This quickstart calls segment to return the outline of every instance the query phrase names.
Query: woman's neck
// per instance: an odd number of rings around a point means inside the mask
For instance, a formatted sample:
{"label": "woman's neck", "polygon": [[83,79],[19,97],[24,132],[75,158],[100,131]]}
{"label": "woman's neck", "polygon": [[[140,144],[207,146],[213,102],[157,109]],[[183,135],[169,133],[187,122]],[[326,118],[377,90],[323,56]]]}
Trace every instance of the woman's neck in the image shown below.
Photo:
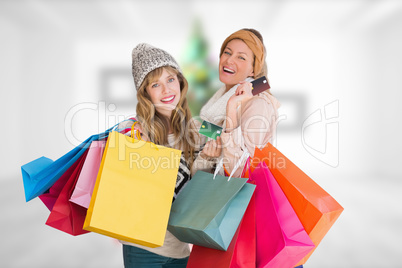
{"label": "woman's neck", "polygon": [[159,117],[160,118],[161,118],[165,127],[167,131],[167,134],[172,134],[173,132],[173,131],[171,127],[170,120],[172,113],[172,111],[160,110],[158,110],[156,111]]}
{"label": "woman's neck", "polygon": [[225,84],[225,94],[227,92],[232,88],[234,88],[232,87],[236,85],[231,85]]}
{"label": "woman's neck", "polygon": [[166,127],[168,136],[170,134],[173,134],[173,130],[171,126],[170,117],[171,119],[171,112],[169,116],[164,115],[166,120],[167,125]]}
{"label": "woman's neck", "polygon": [[173,131],[171,127],[170,121],[170,117],[168,118],[167,116],[166,121],[166,125],[167,123],[166,127],[167,133],[168,135],[173,133]]}

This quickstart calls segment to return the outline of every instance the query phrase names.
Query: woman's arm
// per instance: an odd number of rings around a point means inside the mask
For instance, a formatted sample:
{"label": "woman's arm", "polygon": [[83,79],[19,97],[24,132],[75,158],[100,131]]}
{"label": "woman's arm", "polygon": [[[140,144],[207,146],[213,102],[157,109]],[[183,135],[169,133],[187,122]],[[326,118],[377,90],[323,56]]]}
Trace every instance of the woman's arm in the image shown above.
{"label": "woman's arm", "polygon": [[252,93],[252,85],[250,82],[242,81],[244,82],[240,82],[240,84],[237,88],[234,95],[229,99],[226,108],[226,125],[225,127],[226,131],[230,131],[238,127],[238,122],[240,107],[245,105],[248,101],[250,101],[253,96]]}
{"label": "woman's arm", "polygon": [[[227,120],[232,120],[232,122],[227,122],[225,126],[234,127],[225,130],[222,134],[223,152],[225,167],[230,173],[234,166],[246,150],[253,156],[255,147],[264,147],[268,142],[272,142],[276,127],[277,108],[268,95],[268,93],[264,93],[257,96],[255,96],[245,102],[243,102],[235,115],[231,114],[228,114]],[[245,162],[244,160],[238,169],[234,174],[234,176],[240,176]],[[230,103],[228,101],[228,111],[230,108]]]}

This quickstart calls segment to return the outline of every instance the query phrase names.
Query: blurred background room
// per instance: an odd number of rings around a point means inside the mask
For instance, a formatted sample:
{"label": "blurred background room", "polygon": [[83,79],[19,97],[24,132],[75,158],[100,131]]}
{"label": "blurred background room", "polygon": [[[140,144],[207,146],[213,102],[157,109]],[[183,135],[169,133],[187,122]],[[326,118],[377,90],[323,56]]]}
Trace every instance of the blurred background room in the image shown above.
{"label": "blurred background room", "polygon": [[123,267],[121,245],[113,239],[92,233],[74,237],[45,225],[49,213],[38,197],[26,204],[20,166],[41,156],[57,159],[89,136],[103,131],[117,122],[135,115],[136,94],[131,73],[131,51],[139,43],[145,42],[168,51],[177,59],[190,83],[189,97],[193,115],[197,116],[201,106],[220,86],[217,71],[220,46],[229,34],[242,28],[255,28],[262,33],[267,50],[268,72],[272,93],[282,103],[275,146],[336,199],[345,209],[306,264],[305,268],[348,267],[402,267],[400,242],[402,237],[401,180],[402,129],[400,125],[402,88],[402,2],[398,0],[298,0],[246,0],[131,1],[127,0],[0,0],[0,82],[2,139],[0,179],[0,228],[1,236],[0,267],[10,268],[23,267],[47,268],[54,267]]}

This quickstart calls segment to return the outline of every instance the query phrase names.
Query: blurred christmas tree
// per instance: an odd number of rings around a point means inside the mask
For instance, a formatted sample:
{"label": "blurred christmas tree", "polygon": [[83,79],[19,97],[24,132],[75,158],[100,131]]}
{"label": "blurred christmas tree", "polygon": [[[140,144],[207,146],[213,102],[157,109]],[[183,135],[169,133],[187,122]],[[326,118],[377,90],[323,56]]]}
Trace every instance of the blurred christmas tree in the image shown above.
{"label": "blurred christmas tree", "polygon": [[197,117],[202,107],[216,91],[218,88],[218,61],[215,62],[209,59],[209,54],[208,43],[202,31],[200,21],[197,19],[194,23],[192,31],[188,42],[185,48],[180,64],[184,75],[188,81],[189,85],[189,90],[187,96],[191,112],[193,117]]}

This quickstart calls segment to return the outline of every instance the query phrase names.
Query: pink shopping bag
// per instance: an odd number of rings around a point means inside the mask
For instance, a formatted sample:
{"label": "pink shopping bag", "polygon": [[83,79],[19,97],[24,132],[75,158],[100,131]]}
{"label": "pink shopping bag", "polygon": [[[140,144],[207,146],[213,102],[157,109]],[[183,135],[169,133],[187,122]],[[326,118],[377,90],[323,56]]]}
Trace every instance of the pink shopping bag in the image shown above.
{"label": "pink shopping bag", "polygon": [[70,201],[83,207],[88,208],[96,180],[102,157],[106,142],[106,140],[101,140],[97,141],[92,141],[86,158],[74,190],[71,196]]}
{"label": "pink shopping bag", "polygon": [[262,162],[249,174],[251,182],[255,182],[256,186],[255,194],[256,202],[256,225],[257,255],[256,259],[258,267],[266,268],[271,267],[289,268],[293,267],[314,248],[314,244],[309,237],[288,200],[268,168],[264,162]]}

